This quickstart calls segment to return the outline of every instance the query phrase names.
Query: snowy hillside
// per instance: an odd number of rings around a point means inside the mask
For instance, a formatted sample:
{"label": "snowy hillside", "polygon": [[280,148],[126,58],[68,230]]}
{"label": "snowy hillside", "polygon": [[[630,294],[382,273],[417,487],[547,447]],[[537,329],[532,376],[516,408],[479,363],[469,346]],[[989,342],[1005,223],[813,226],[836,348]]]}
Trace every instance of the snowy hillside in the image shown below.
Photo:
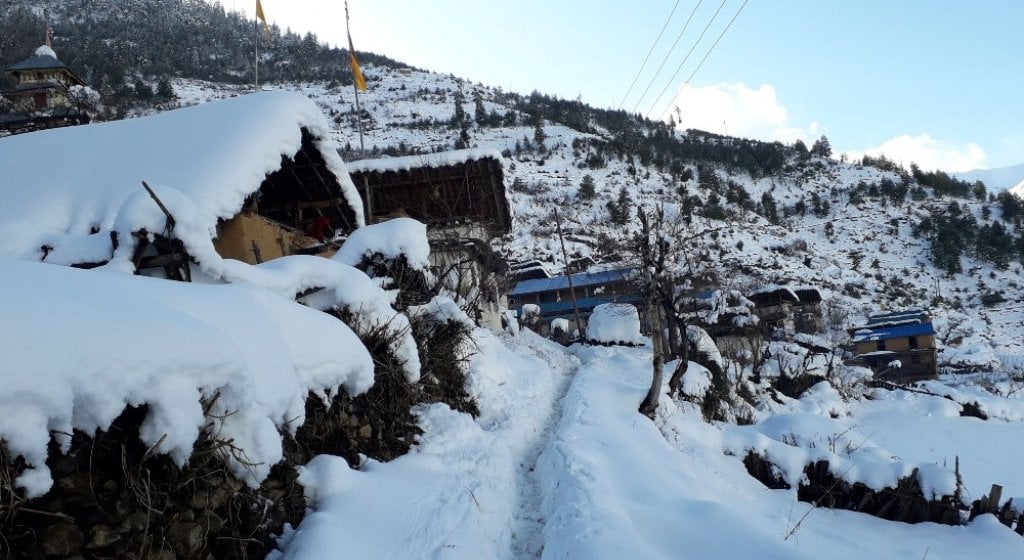
{"label": "snowy hillside", "polygon": [[1024,164],[1003,168],[980,170],[975,170],[956,174],[958,178],[971,182],[980,180],[985,183],[990,190],[994,192],[1011,189],[1024,183]]}
{"label": "snowy hillside", "polygon": [[[1024,325],[1018,316],[1024,304],[1018,290],[1024,283],[1019,252],[1002,265],[984,261],[966,249],[955,259],[960,273],[937,269],[928,234],[920,226],[946,214],[951,201],[971,217],[971,223],[1004,228],[1021,248],[1019,221],[1004,215],[999,200],[934,194],[934,188],[920,186],[909,173],[884,160],[868,166],[813,156],[776,144],[762,144],[764,150],[777,150],[786,159],[773,174],[754,177],[741,166],[695,160],[681,166],[643,164],[643,156],[622,150],[624,130],[606,130],[591,122],[587,133],[547,119],[538,127],[530,98],[489,89],[454,77],[412,70],[368,67],[371,90],[361,96],[367,158],[450,149],[464,144],[503,152],[513,208],[514,232],[499,249],[511,259],[540,258],[556,271],[563,260],[553,230],[552,209],[561,210],[570,259],[587,256],[610,266],[629,256],[626,245],[637,226],[634,219],[614,224],[608,205],[627,195],[629,205],[665,205],[668,214],[686,222],[687,271],[704,282],[740,291],[781,284],[818,287],[851,327],[873,311],[917,306],[929,308],[935,318],[945,364],[967,369],[1024,368]],[[321,84],[270,85],[303,91],[323,107],[336,124],[334,134],[346,160],[360,159],[352,89]],[[193,103],[247,91],[195,81],[179,81],[174,84],[183,103]],[[742,156],[742,140],[699,133],[678,133],[701,151],[720,150],[733,159]],[[579,193],[585,176],[593,177],[595,196],[589,199]],[[451,124],[460,104],[465,124]],[[537,148],[538,128],[543,136],[544,151]]]}

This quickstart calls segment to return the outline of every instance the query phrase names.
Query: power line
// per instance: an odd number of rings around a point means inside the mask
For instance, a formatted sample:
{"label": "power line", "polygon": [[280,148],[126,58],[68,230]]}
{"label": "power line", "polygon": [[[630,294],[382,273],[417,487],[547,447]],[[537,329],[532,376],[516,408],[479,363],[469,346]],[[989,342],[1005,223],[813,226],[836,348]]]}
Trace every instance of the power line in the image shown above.
{"label": "power line", "polygon": [[633,110],[634,113],[652,86],[677,45],[682,38],[698,8],[699,8],[703,0],[698,0],[698,1],[680,32],[676,37],[675,41],[651,79],[644,91],[640,96]]}
{"label": "power line", "polygon": [[[684,83],[684,85],[688,85],[697,72],[698,72],[722,38],[736,20],[747,4],[750,0],[744,0],[743,3],[723,30],[711,46],[700,62]],[[664,118],[665,114],[669,112],[671,108],[671,102],[662,113],[659,118],[659,120]],[[651,108],[653,110],[653,104]]]}
{"label": "power line", "polygon": [[750,0],[744,0],[743,4],[741,5],[739,9],[721,33],[716,39],[708,51],[698,65],[687,79],[686,84],[690,82],[694,76],[700,69],[711,53],[739,15]]}
{"label": "power line", "polygon": [[674,5],[661,30],[652,45],[641,65],[639,70],[636,75],[623,98],[622,102],[619,107],[621,109],[625,101],[628,97],[639,78],[656,46],[660,40],[668,26],[679,4],[680,0],[676,0]]}
{"label": "power line", "polygon": [[704,28],[692,47],[683,60],[679,65],[674,73],[649,109],[647,113],[651,113],[658,102],[671,85],[683,67],[706,33],[726,4],[727,0],[723,0],[709,22]]}

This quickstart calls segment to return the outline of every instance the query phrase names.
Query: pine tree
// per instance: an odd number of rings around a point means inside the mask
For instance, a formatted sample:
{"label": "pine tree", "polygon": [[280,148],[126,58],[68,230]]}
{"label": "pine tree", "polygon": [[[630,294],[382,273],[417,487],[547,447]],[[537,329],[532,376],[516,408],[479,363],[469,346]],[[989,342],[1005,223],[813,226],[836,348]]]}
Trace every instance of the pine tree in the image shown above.
{"label": "pine tree", "polygon": [[147,101],[153,98],[153,91],[152,87],[144,82],[139,78],[134,84],[134,92],[137,99],[141,101]]}
{"label": "pine tree", "polygon": [[466,120],[466,113],[464,109],[462,101],[463,99],[461,92],[455,93],[455,104],[453,117],[451,118],[450,125],[453,128],[461,128]]}
{"label": "pine tree", "polygon": [[176,99],[177,96],[170,82],[167,78],[162,78],[158,83],[156,94],[161,100],[167,100]]}
{"label": "pine tree", "polygon": [[617,200],[609,201],[606,206],[609,212],[610,218],[613,224],[622,226],[628,224],[631,214],[632,201],[626,188],[622,187],[619,192]]}
{"label": "pine tree", "polygon": [[591,175],[587,174],[582,178],[579,188],[578,197],[582,200],[591,200],[596,197],[595,180]]}
{"label": "pine tree", "polygon": [[481,127],[488,123],[488,115],[484,105],[482,97],[479,92],[474,94],[474,115],[476,124]]}
{"label": "pine tree", "polygon": [[825,135],[822,135],[819,139],[814,142],[810,151],[811,155],[823,158],[829,158],[832,154],[832,150],[829,141]]}
{"label": "pine tree", "polygon": [[544,128],[544,121],[543,116],[538,113],[534,118],[534,141],[541,153],[545,151],[546,147],[544,142],[547,138]]}

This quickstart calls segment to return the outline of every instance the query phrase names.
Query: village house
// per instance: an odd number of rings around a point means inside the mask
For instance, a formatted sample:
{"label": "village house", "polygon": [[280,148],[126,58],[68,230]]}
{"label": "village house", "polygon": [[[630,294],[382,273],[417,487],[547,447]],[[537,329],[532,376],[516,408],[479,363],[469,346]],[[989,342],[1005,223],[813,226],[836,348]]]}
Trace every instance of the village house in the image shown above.
{"label": "village house", "polygon": [[793,305],[794,328],[796,332],[807,334],[819,334],[824,332],[825,324],[821,306],[822,296],[818,289],[809,287],[793,289],[798,299]]}
{"label": "village house", "polygon": [[755,291],[746,296],[755,306],[754,312],[759,318],[761,327],[769,337],[780,338],[792,336],[796,331],[792,308],[799,302],[799,298],[793,290],[787,287],[780,287],[776,286]]}
{"label": "village house", "polygon": [[[522,309],[524,305],[535,305],[539,308],[542,334],[547,334],[551,322],[556,319],[563,319],[575,324],[575,313],[572,296],[575,295],[575,303],[580,315],[580,325],[570,326],[570,330],[578,327],[581,333],[585,331],[587,319],[595,306],[606,303],[626,303],[636,305],[643,316],[643,303],[636,285],[636,268],[621,268],[606,271],[574,273],[569,276],[561,275],[548,278],[539,278],[521,281],[516,284],[509,294],[509,308]],[[572,292],[569,286],[570,278],[572,283]]]}
{"label": "village house", "polygon": [[766,337],[760,325],[760,319],[755,312],[755,304],[739,292],[716,289],[705,289],[697,292],[682,300],[682,313],[688,325],[698,327],[708,333],[723,356],[741,363],[752,363],[762,361]]}
{"label": "village house", "polygon": [[0,132],[15,133],[54,127],[86,123],[90,119],[79,107],[80,100],[76,100],[72,90],[76,86],[83,86],[84,82],[62,63],[49,45],[42,45],[32,55],[5,69],[8,80],[14,85],[1,93],[11,106],[0,114]]}
{"label": "village house", "polygon": [[902,311],[871,315],[865,325],[850,330],[857,363],[870,367],[880,379],[903,382],[937,378],[935,331],[928,314],[919,308]]}
{"label": "village house", "polygon": [[[214,275],[223,272],[224,262],[237,261],[253,264],[292,254],[329,254],[336,249],[331,240],[363,224],[363,208],[356,190],[329,137],[328,125],[319,108],[303,95],[291,92],[264,92],[133,119],[0,138],[0,239],[0,250],[11,257],[86,268],[103,265],[119,254],[138,273],[189,281],[197,268]],[[58,155],[38,166],[41,153]]]}
{"label": "village house", "polygon": [[502,314],[505,310],[505,260],[493,250],[493,242],[511,231],[510,207],[505,186],[501,154],[495,150],[470,149],[409,156],[348,162],[351,179],[365,204],[367,223],[378,223],[396,217],[410,217],[426,224],[431,250],[431,267],[440,280],[475,306],[482,324],[500,328]]}
{"label": "village house", "polygon": [[824,320],[821,307],[822,298],[818,289],[809,287],[791,288],[787,286],[775,286],[756,291],[747,295],[748,299],[756,305],[754,312],[759,318],[762,329],[767,337],[788,338],[797,333],[818,334],[824,332]]}

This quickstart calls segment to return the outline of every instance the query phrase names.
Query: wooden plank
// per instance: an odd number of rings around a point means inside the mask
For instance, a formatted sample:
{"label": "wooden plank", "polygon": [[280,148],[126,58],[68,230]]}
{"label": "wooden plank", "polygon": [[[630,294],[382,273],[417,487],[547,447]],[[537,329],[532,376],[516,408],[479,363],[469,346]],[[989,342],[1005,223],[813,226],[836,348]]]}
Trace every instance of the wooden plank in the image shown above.
{"label": "wooden plank", "polygon": [[261,209],[266,212],[274,212],[299,209],[320,209],[337,206],[346,202],[343,198],[339,197],[329,199],[321,200],[291,202],[265,206]]}

